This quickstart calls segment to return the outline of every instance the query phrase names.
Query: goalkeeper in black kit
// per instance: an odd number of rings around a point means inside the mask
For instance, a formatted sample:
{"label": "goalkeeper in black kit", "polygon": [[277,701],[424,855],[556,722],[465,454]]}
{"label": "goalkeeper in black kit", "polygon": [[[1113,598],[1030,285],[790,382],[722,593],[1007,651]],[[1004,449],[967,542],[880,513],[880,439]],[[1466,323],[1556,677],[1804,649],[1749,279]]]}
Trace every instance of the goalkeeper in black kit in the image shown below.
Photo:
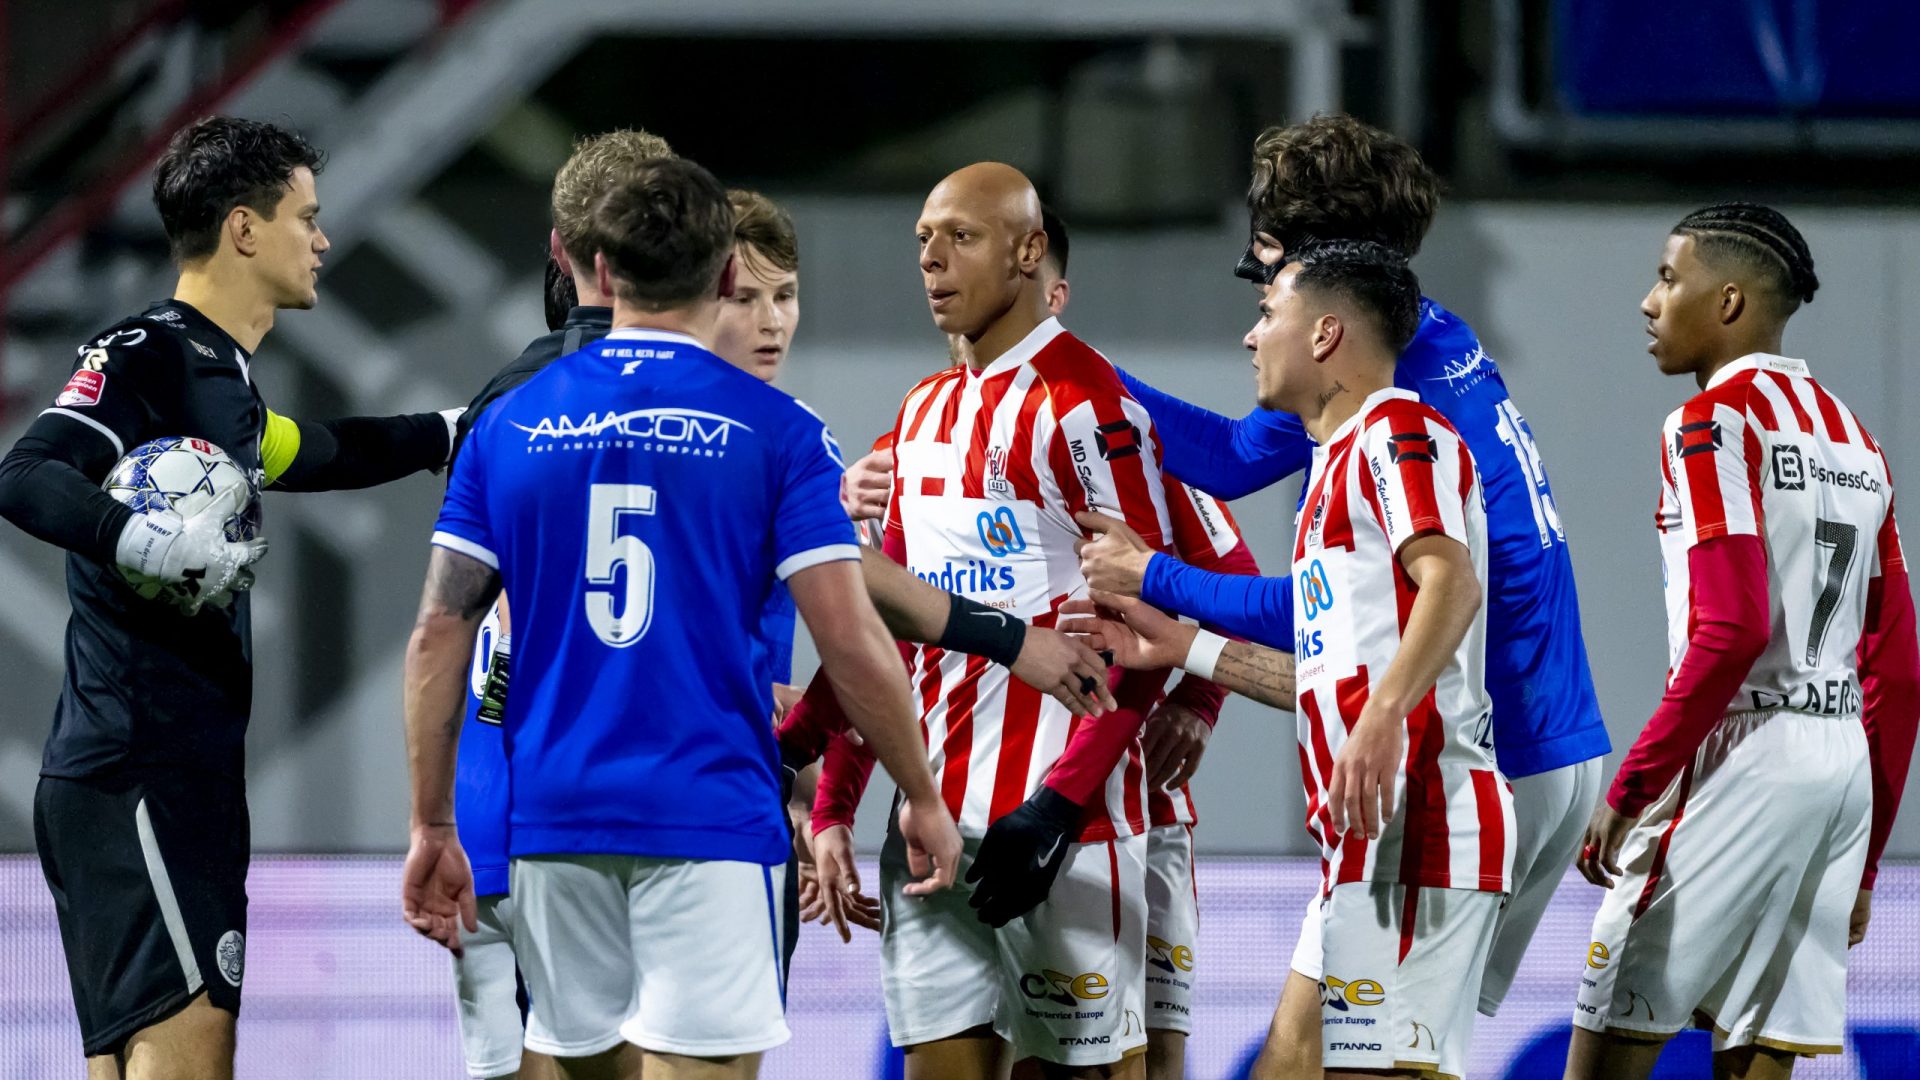
{"label": "goalkeeper in black kit", "polygon": [[[324,157],[298,134],[269,124],[214,116],[179,131],[157,167],[152,191],[180,274],[173,296],[83,343],[69,380],[0,463],[0,514],[31,535],[66,549],[71,616],[65,637],[66,669],[33,807],[36,844],[57,911],[90,1079],[231,1078],[245,954],[249,820],[244,794],[244,737],[251,704],[252,657],[247,588],[266,544],[223,527],[254,495],[249,488],[184,517],[157,504],[138,512],[101,489],[115,463],[145,442],[172,436],[202,440],[225,452],[258,489],[310,491],[368,487],[446,464],[457,411],[306,423],[272,413],[255,388],[250,363],[280,308],[312,308],[325,239],[314,185]],[[143,598],[126,573],[170,584],[171,597]]]}

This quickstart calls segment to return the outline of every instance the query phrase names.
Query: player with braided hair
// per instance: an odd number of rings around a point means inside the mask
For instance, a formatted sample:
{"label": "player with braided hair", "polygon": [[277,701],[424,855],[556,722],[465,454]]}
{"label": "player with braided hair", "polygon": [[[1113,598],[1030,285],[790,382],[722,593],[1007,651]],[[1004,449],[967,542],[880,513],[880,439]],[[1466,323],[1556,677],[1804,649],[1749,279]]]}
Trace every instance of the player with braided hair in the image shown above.
{"label": "player with braided hair", "polygon": [[1779,355],[1787,318],[1819,287],[1806,243],[1782,214],[1765,207],[1731,202],[1694,212],[1674,227],[1643,309],[1658,370],[1695,379],[1701,391],[1668,417],[1662,435],[1662,485],[1658,513],[1672,658],[1663,697],[1593,815],[1577,865],[1589,881],[1610,889],[1596,917],[1577,998],[1566,1076],[1572,1080],[1647,1077],[1667,1037],[1692,1024],[1713,1028],[1716,1076],[1786,1077],[1796,1056],[1843,1051],[1847,949],[1865,936],[1878,861],[1897,809],[1920,715],[1920,651],[1886,455],[1852,412],[1809,374],[1806,362]]}
{"label": "player with braided hair", "polygon": [[1706,207],[1689,214],[1674,227],[1673,235],[1693,238],[1697,256],[1711,263],[1734,263],[1750,274],[1767,300],[1784,316],[1791,315],[1804,302],[1811,302],[1819,286],[1810,252],[1802,235],[1780,212],[1764,205],[1731,201]]}

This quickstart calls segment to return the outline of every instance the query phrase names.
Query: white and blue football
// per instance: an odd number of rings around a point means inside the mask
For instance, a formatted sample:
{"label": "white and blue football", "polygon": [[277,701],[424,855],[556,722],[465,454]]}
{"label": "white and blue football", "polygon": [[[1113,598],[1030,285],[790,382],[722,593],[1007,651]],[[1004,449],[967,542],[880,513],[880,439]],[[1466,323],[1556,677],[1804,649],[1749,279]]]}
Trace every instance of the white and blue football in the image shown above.
{"label": "white and blue football", "polygon": [[[248,475],[227,453],[206,440],[184,437],[163,437],[137,446],[112,467],[102,489],[136,512],[170,512],[184,518],[197,513],[231,488],[243,488],[242,510],[223,523],[228,541],[246,541],[258,536],[260,525],[260,494]],[[161,598],[184,604],[192,599],[183,588],[121,567],[121,572],[142,598]]]}

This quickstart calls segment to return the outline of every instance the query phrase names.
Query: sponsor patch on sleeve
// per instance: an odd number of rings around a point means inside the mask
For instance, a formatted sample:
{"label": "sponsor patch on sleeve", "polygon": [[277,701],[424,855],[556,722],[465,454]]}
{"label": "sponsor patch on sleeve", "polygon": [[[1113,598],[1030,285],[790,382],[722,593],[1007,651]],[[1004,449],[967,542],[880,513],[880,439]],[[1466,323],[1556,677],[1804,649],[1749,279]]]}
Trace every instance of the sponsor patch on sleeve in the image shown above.
{"label": "sponsor patch on sleeve", "polygon": [[83,368],[75,372],[54,401],[57,407],[84,407],[98,404],[103,392],[106,376],[104,372]]}

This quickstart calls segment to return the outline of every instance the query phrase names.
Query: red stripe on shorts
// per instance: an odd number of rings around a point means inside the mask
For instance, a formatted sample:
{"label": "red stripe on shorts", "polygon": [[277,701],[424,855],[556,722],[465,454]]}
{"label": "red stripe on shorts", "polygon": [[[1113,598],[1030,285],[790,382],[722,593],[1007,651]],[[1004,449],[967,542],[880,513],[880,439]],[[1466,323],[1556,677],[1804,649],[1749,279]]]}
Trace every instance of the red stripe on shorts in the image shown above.
{"label": "red stripe on shorts", "polygon": [[1673,835],[1683,816],[1686,802],[1689,795],[1694,772],[1694,765],[1689,763],[1682,774],[1678,804],[1658,843],[1646,883],[1634,908],[1632,918],[1636,920],[1643,915],[1652,902],[1665,868],[1665,864]]}
{"label": "red stripe on shorts", "polygon": [[1409,953],[1414,940],[1414,932],[1417,918],[1420,887],[1404,883],[1405,895],[1401,917],[1401,932],[1397,963],[1403,963]]}

